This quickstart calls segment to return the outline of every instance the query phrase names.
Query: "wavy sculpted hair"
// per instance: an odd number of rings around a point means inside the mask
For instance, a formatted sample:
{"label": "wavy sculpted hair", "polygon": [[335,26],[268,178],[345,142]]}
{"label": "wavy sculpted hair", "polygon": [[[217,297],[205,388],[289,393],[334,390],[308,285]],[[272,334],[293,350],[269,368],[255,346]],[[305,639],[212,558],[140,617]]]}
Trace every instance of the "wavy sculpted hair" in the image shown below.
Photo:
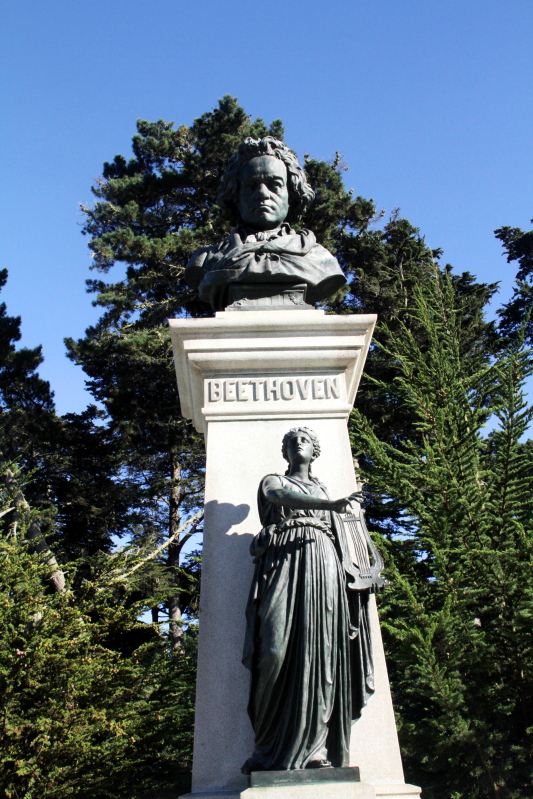
{"label": "wavy sculpted hair", "polygon": [[287,169],[289,198],[289,211],[287,217],[288,222],[297,221],[305,212],[315,197],[315,193],[306,180],[305,174],[296,157],[284,143],[270,136],[259,139],[247,137],[230,159],[227,168],[220,181],[217,203],[221,209],[223,216],[236,225],[239,221],[238,198],[240,184],[239,177],[242,167],[252,158],[266,155],[278,158],[284,163]]}
{"label": "wavy sculpted hair", "polygon": [[[319,440],[317,434],[312,430],[306,427],[297,427],[291,429],[284,435],[282,443],[282,455],[285,460],[288,461],[287,449],[289,441],[297,434],[301,432],[308,436],[312,443],[313,447],[313,451],[311,461],[311,463],[319,457],[321,450]],[[309,475],[315,482],[319,482],[311,474],[311,468],[309,468]],[[286,474],[288,474],[290,468],[289,464]]]}

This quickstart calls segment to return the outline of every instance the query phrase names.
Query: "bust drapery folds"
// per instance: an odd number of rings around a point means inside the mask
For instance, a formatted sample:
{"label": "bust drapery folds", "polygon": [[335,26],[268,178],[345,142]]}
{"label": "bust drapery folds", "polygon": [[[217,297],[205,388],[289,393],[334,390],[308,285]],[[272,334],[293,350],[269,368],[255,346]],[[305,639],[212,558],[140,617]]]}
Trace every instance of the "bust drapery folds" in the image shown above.
{"label": "bust drapery folds", "polygon": [[281,142],[269,136],[259,140],[247,138],[232,157],[222,178],[217,201],[225,217],[236,223],[237,227],[219,244],[197,250],[192,256],[186,268],[185,277],[190,286],[198,290],[200,299],[211,304],[214,310],[223,310],[231,301],[231,287],[240,284],[272,284],[274,294],[282,286],[306,285],[307,301],[313,304],[326,298],[345,285],[345,277],[335,257],[316,241],[314,234],[307,230],[294,231],[290,223],[298,220],[315,196],[295,155]]}

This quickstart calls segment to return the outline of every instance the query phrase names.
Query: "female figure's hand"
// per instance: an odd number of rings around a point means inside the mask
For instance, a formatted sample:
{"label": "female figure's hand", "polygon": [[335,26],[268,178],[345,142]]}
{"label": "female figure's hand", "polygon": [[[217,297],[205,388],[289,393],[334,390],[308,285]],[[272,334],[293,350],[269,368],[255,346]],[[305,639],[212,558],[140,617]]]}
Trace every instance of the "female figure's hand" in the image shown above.
{"label": "female figure's hand", "polygon": [[362,502],[363,496],[360,492],[355,492],[347,497],[336,500],[331,502],[331,508],[334,512],[339,513],[345,513],[352,501]]}

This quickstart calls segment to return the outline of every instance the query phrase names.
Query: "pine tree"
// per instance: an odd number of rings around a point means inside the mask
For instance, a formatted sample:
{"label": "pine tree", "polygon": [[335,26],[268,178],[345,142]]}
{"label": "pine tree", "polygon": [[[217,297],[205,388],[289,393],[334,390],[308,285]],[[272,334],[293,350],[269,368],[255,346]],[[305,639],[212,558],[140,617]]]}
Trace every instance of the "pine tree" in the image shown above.
{"label": "pine tree", "polygon": [[[348,283],[346,294],[332,298],[326,305],[327,311],[337,313],[377,313],[381,324],[375,332],[374,341],[384,346],[372,346],[358,391],[357,406],[372,424],[380,439],[394,444],[419,438],[412,409],[399,403],[388,388],[398,374],[397,363],[387,354],[387,347],[398,335],[403,325],[407,326],[422,345],[426,335],[412,311],[417,291],[431,293],[436,276],[449,274],[458,311],[457,321],[461,329],[461,348],[467,370],[480,356],[488,363],[499,345],[494,322],[485,319],[484,310],[497,290],[497,284],[478,283],[470,273],[454,274],[450,265],[440,266],[441,250],[429,248],[419,230],[399,215],[399,209],[395,209],[382,230],[375,227],[384,214],[377,213],[373,202],[359,197],[352,199],[351,192],[344,189],[340,173],[346,169],[338,155],[331,165],[307,160],[306,165],[312,184],[318,186],[316,207],[311,222],[321,229],[328,247],[334,252],[346,274]],[[367,503],[367,516],[376,529],[384,531],[398,524],[393,497],[385,507],[370,485]],[[363,466],[365,457],[363,452],[360,459]]]}
{"label": "pine tree", "polygon": [[[533,416],[524,399],[523,382],[533,371],[532,356],[517,343],[488,364],[483,352],[463,353],[461,311],[450,276],[435,275],[432,291],[416,289],[411,313],[425,336],[424,343],[402,322],[398,337],[382,331],[389,342],[387,354],[398,366],[395,381],[376,387],[388,390],[394,402],[408,408],[415,417],[418,438],[392,444],[382,441],[360,410],[353,413],[354,446],[366,454],[369,479],[385,505],[392,496],[401,512],[400,522],[382,540],[392,586],[380,604],[395,703],[400,719],[400,737],[409,779],[422,785],[429,799],[485,799],[492,796],[518,799],[530,795],[533,785],[532,745],[533,677],[533,580],[532,472],[529,448],[520,443]],[[489,414],[494,414],[500,426],[486,438],[481,432]]]}
{"label": "pine tree", "polygon": [[191,758],[195,659],[195,636],[193,627],[185,636],[180,659],[172,658],[168,638],[137,618],[150,602],[135,600],[134,567],[144,567],[142,558],[121,553],[94,558],[91,564],[71,564],[60,591],[49,591],[57,570],[48,550],[38,546],[32,528],[40,513],[25,503],[20,473],[15,464],[5,464],[0,490],[0,706],[2,729],[0,736],[0,793],[9,799],[69,799],[73,796],[90,799],[134,799],[162,788],[172,788],[178,793],[189,789],[188,762]]}
{"label": "pine tree", "polygon": [[[21,318],[8,316],[5,303],[0,303],[0,449],[7,458],[19,458],[29,470],[39,467],[42,454],[42,442],[51,436],[54,409],[53,396],[49,383],[39,377],[37,370],[43,359],[41,346],[34,348],[16,348],[16,343],[21,337]],[[3,268],[0,272],[0,290],[6,285],[8,275],[7,270]]]}
{"label": "pine tree", "polygon": [[[400,209],[396,207],[381,230],[377,226],[386,212],[378,212],[373,200],[366,200],[345,189],[342,175],[349,169],[338,152],[331,163],[315,161],[306,156],[305,165],[307,176],[316,193],[316,199],[302,224],[314,230],[319,238],[336,256],[347,277],[347,289],[324,303],[325,311],[339,314],[352,313],[377,313],[381,324],[375,332],[374,341],[384,346],[371,346],[358,392],[357,406],[370,422],[380,439],[393,444],[418,439],[416,420],[410,408],[398,403],[388,387],[398,374],[397,363],[387,354],[387,347],[398,335],[403,325],[407,326],[422,345],[425,335],[412,311],[417,290],[431,293],[436,276],[449,274],[458,311],[457,322],[461,329],[460,341],[466,369],[481,356],[487,364],[499,345],[495,323],[484,318],[486,306],[497,291],[498,284],[478,283],[470,273],[454,274],[451,265],[440,266],[441,249],[430,249],[419,229],[400,216]],[[366,514],[375,528],[384,532],[395,528],[399,522],[395,509],[396,501],[393,497],[385,505],[369,484]],[[363,452],[360,457],[363,467],[366,459]]]}
{"label": "pine tree", "polygon": [[122,477],[123,462],[117,438],[105,423],[105,414],[92,404],[80,414],[71,413],[55,418],[54,435],[46,451],[43,472],[39,479],[41,485],[45,482],[46,500],[55,512],[53,527],[47,533],[50,543],[64,562],[84,556],[90,556],[100,551],[109,552],[116,546],[116,540],[132,536],[144,517],[137,507],[139,499],[136,487]]}
{"label": "pine tree", "polygon": [[[113,536],[122,536],[138,522],[134,497],[129,486],[117,479],[122,465],[112,436],[102,424],[102,414],[93,405],[81,414],[67,414],[61,418],[56,413],[50,384],[40,377],[37,370],[43,360],[42,348],[17,348],[16,343],[21,339],[21,318],[7,315],[6,304],[0,304],[0,458],[16,461],[29,480],[25,493],[40,514],[40,523],[45,533],[54,528],[55,548],[62,560],[103,549],[110,549]],[[0,272],[0,290],[7,282],[7,269]]]}
{"label": "pine tree", "polygon": [[514,291],[511,300],[498,311],[500,318],[500,330],[505,336],[514,337],[521,331],[522,325],[526,323],[526,338],[529,343],[533,343],[533,322],[531,318],[531,310],[533,306],[533,231],[525,232],[518,228],[504,226],[495,231],[496,238],[501,239],[508,263],[518,261],[519,267],[515,279]]}

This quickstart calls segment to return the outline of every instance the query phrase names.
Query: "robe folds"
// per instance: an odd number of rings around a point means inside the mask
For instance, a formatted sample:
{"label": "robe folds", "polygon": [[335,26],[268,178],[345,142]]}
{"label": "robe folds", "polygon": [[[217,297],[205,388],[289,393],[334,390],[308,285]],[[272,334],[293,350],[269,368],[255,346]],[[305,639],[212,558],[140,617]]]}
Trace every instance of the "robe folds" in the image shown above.
{"label": "robe folds", "polygon": [[216,310],[222,310],[229,304],[229,285],[240,283],[281,284],[307,284],[307,301],[313,304],[329,296],[346,284],[346,279],[336,259],[330,252],[317,242],[313,232],[305,230],[295,231],[286,222],[278,230],[254,233],[242,227],[235,229],[219,244],[198,249],[190,258],[185,271],[185,281],[193,288],[198,290],[200,299],[210,304]]}
{"label": "robe folds", "polygon": [[[247,624],[243,662],[252,673],[248,710],[255,735],[254,767],[267,770],[302,769],[315,761],[330,760],[333,766],[348,766],[351,722],[357,718],[373,689],[373,670],[368,613],[368,592],[350,590],[349,583],[354,567],[350,559],[342,521],[337,514],[319,510],[295,510],[272,504],[264,494],[262,481],[258,494],[259,512],[263,528],[250,547],[256,563],[246,614]],[[290,477],[277,475],[284,488],[329,500],[325,487],[316,480],[310,485]]]}

